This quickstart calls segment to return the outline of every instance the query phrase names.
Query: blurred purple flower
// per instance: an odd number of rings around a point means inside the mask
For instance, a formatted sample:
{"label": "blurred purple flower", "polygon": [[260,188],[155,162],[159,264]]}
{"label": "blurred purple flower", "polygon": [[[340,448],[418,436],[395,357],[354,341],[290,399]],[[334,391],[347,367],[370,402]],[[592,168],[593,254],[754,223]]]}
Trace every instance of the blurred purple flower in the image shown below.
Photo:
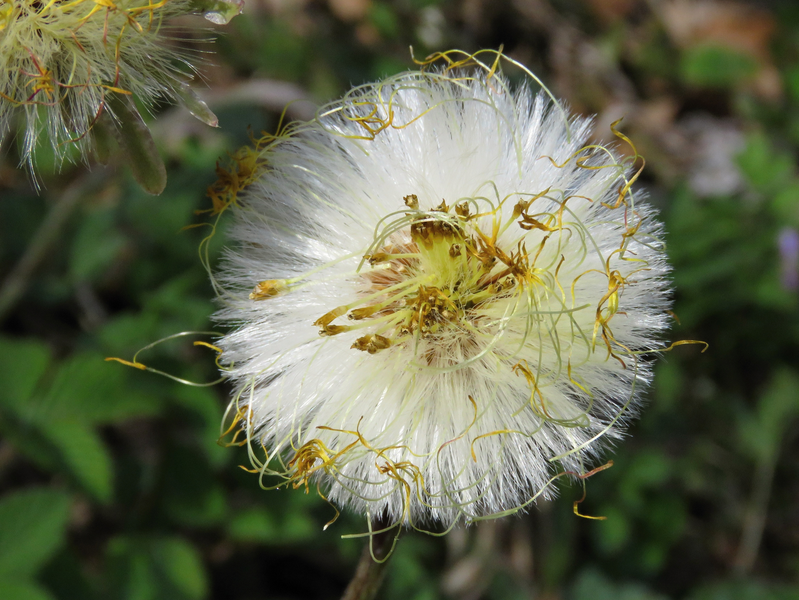
{"label": "blurred purple flower", "polygon": [[780,255],[781,269],[781,279],[783,287],[788,290],[796,290],[799,286],[799,233],[795,228],[789,227],[785,227],[780,232],[778,238],[778,246]]}

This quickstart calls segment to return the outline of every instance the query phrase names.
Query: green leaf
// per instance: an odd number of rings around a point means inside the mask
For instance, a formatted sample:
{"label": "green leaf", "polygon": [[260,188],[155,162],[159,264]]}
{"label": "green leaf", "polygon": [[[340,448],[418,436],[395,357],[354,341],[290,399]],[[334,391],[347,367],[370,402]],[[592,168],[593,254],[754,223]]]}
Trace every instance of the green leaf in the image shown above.
{"label": "green leaf", "polygon": [[[202,270],[196,259],[197,245],[205,232],[201,230],[180,231],[192,222],[192,215],[197,206],[197,199],[194,192],[186,192],[181,189],[174,190],[170,189],[168,202],[156,197],[139,196],[135,201],[129,202],[122,206],[124,217],[136,231],[138,244],[152,244],[166,264],[182,264],[196,266],[198,272]],[[162,269],[164,265],[142,265],[157,272],[159,283],[163,274]],[[147,286],[137,285],[134,279],[132,287],[143,292],[147,290]],[[169,270],[170,278],[174,275],[174,271]],[[142,251],[154,249],[141,248]]]}
{"label": "green leaf", "polygon": [[49,443],[37,427],[6,414],[4,418],[0,419],[0,434],[16,451],[25,456],[35,465],[41,469],[48,471],[56,471],[60,463],[57,450]]}
{"label": "green leaf", "polygon": [[627,545],[631,538],[632,534],[632,524],[627,513],[614,505],[605,505],[597,513],[607,518],[603,521],[598,521],[590,531],[595,537],[597,545],[600,551],[607,555],[614,555]]}
{"label": "green leaf", "polygon": [[211,388],[197,388],[178,384],[172,387],[171,398],[192,413],[189,417],[194,417],[197,423],[198,440],[210,463],[217,468],[230,460],[231,454],[228,448],[221,446],[218,442],[220,435],[220,425],[223,414],[222,404],[217,392]]}
{"label": "green leaf", "polygon": [[688,84],[705,87],[730,87],[753,77],[757,71],[757,62],[748,55],[726,47],[711,45],[701,45],[686,50],[681,60],[680,69],[683,80]]}
{"label": "green leaf", "polygon": [[76,544],[67,545],[53,557],[37,575],[37,580],[46,586],[49,591],[59,599],[99,600],[96,583],[97,575],[95,569],[84,569],[85,553],[85,548]]}
{"label": "green leaf", "polygon": [[109,542],[107,547],[106,568],[108,580],[106,584],[109,597],[127,600],[152,600],[156,597],[157,585],[151,563],[151,559],[146,550],[142,545],[126,538],[115,538]]}
{"label": "green leaf", "polygon": [[578,576],[569,596],[572,600],[666,600],[665,596],[656,593],[637,583],[615,583],[599,572],[592,569],[587,569]]}
{"label": "green leaf", "polygon": [[109,579],[107,586],[110,597],[132,600],[200,600],[208,596],[208,582],[203,563],[196,550],[183,539],[175,537],[165,538],[116,538],[109,543],[107,561]]}
{"label": "green leaf", "polygon": [[159,321],[159,315],[152,313],[145,313],[127,314],[123,313],[108,321],[96,334],[96,338],[100,343],[103,351],[113,356],[128,356],[157,339],[155,333],[158,329]]}
{"label": "green leaf", "polygon": [[636,455],[622,472],[622,478],[617,493],[627,509],[638,509],[646,504],[644,491],[648,488],[661,488],[671,473],[672,465],[668,457],[655,451],[645,451]]}
{"label": "green leaf", "polygon": [[39,342],[0,337],[0,381],[4,382],[0,388],[0,404],[11,405],[22,404],[31,396],[40,379],[46,371],[50,361],[50,352],[47,346]]}
{"label": "green leaf", "polygon": [[83,488],[101,503],[110,502],[113,491],[113,479],[112,460],[105,445],[97,434],[90,426],[74,421],[56,421],[49,423],[43,423],[41,429],[43,434],[57,449],[63,464]]}
{"label": "green leaf", "polygon": [[0,579],[0,597],[4,600],[55,600],[50,592],[34,582],[30,581],[9,579],[10,580]]}
{"label": "green leaf", "polygon": [[174,522],[193,528],[212,526],[223,522],[227,514],[227,505],[225,493],[221,487],[214,483],[196,494],[193,499],[186,494],[178,497],[174,493],[165,495],[165,511]]}
{"label": "green leaf", "polygon": [[[83,489],[100,502],[110,502],[113,491],[113,471],[111,457],[92,425],[118,422],[134,416],[151,415],[161,408],[156,398],[132,391],[126,381],[128,374],[123,366],[105,362],[102,356],[90,353],[75,354],[58,367],[51,385],[31,398],[14,401],[14,398],[27,395],[36,388],[35,380],[39,380],[46,369],[48,357],[42,346],[27,344],[20,353],[31,370],[19,369],[19,375],[9,374],[10,388],[15,391],[5,401],[13,415],[0,423],[0,427],[14,447],[42,468],[49,470],[65,469]],[[9,355],[15,350],[14,345],[1,344],[0,352]]]}
{"label": "green leaf", "polygon": [[773,215],[782,223],[789,225],[799,225],[799,180],[794,179],[777,191],[772,200],[769,207]]}
{"label": "green leaf", "polygon": [[689,596],[687,600],[799,600],[799,594],[795,586],[789,585],[768,584],[750,580],[730,580],[704,585]]}
{"label": "green leaf", "polygon": [[763,425],[769,432],[772,438],[776,440],[782,437],[786,429],[791,422],[799,413],[799,396],[797,392],[799,388],[799,374],[790,369],[784,368],[775,372],[769,385],[759,402],[758,413],[759,419]]}
{"label": "green leaf", "polygon": [[282,533],[282,539],[286,542],[298,542],[311,539],[319,533],[320,525],[305,512],[295,512],[293,511],[286,514],[281,523]]}
{"label": "green leaf", "polygon": [[[145,301],[145,310],[158,313],[164,316],[177,317],[183,329],[188,330],[202,331],[208,329],[209,306],[208,301],[197,297],[197,284],[203,280],[204,276],[200,271],[189,271],[183,275],[174,277],[148,296]],[[174,327],[178,323],[173,323],[170,325]]]}
{"label": "green leaf", "polygon": [[778,193],[786,188],[792,180],[794,169],[793,157],[787,152],[778,151],[764,133],[758,131],[750,134],[747,139],[747,143],[742,153],[738,156],[737,161],[745,177],[755,190],[769,195]]}
{"label": "green leaf", "polygon": [[159,498],[167,515],[175,522],[192,527],[211,526],[222,522],[227,514],[226,498],[204,456],[193,447],[178,445],[168,447],[166,463],[164,467],[165,477],[164,486]]}
{"label": "green leaf", "polygon": [[[295,33],[289,23],[279,20],[266,21],[266,26],[255,34],[257,42],[259,46],[257,52],[253,53],[252,60],[257,60],[260,67],[271,76],[290,81],[296,80],[299,74],[305,70],[308,63],[308,48],[306,40]],[[233,23],[238,30],[248,25],[247,19],[236,19]]]}
{"label": "green leaf", "polygon": [[429,539],[408,536],[400,541],[395,548],[391,558],[391,566],[388,570],[386,583],[383,591],[378,596],[387,600],[416,600],[424,597],[423,592],[436,588],[438,583],[428,571],[434,549]]}
{"label": "green leaf", "polygon": [[0,576],[26,577],[35,574],[39,569],[53,554],[63,542],[70,509],[70,496],[60,491],[44,489],[33,489],[12,494],[0,501]]}
{"label": "green leaf", "polygon": [[70,249],[69,270],[72,281],[89,281],[94,280],[106,270],[117,258],[120,252],[126,244],[126,238],[115,226],[113,212],[107,210],[90,212],[84,215],[79,228],[74,238]]}
{"label": "green leaf", "polygon": [[799,102],[799,66],[793,66],[785,69],[785,81],[787,90],[790,96],[795,102]]}
{"label": "green leaf", "polygon": [[[504,573],[494,576],[489,589],[484,597],[490,600],[530,600],[530,591],[516,577],[509,577]],[[409,596],[404,596],[410,600],[437,600],[442,597],[433,589],[427,588],[428,589],[417,590]]]}
{"label": "green leaf", "polygon": [[155,543],[152,548],[152,557],[157,570],[162,577],[184,598],[191,600],[199,600],[206,597],[208,593],[208,582],[203,563],[197,551],[183,539],[177,538],[165,538]]}
{"label": "green leaf", "polygon": [[239,512],[231,519],[228,528],[228,534],[233,540],[245,542],[256,542],[265,543],[274,542],[279,539],[279,529],[275,519],[268,510],[261,508],[254,508]]}
{"label": "green leaf", "polygon": [[370,21],[384,39],[390,39],[394,38],[398,35],[400,28],[400,23],[394,7],[387,3],[379,2],[373,2],[370,8],[369,15]]}
{"label": "green leaf", "polygon": [[656,400],[655,405],[651,408],[660,411],[667,411],[675,407],[684,388],[684,377],[683,370],[674,362],[667,362],[663,360],[656,365],[656,375],[654,379],[654,384],[656,395]]}
{"label": "green leaf", "polygon": [[96,424],[116,423],[135,416],[152,415],[160,410],[159,401],[147,395],[136,393],[127,385],[128,369],[122,365],[106,362],[103,356],[92,353],[81,353],[72,356],[60,365],[50,389],[39,401],[30,403],[24,414],[29,420],[39,422],[50,422],[54,420],[65,420]]}
{"label": "green leaf", "polygon": [[791,370],[783,369],[776,372],[760,399],[756,411],[742,416],[739,427],[739,436],[747,453],[753,458],[763,461],[771,460],[779,450],[786,429],[799,414],[799,397],[796,392],[799,387],[799,375]]}

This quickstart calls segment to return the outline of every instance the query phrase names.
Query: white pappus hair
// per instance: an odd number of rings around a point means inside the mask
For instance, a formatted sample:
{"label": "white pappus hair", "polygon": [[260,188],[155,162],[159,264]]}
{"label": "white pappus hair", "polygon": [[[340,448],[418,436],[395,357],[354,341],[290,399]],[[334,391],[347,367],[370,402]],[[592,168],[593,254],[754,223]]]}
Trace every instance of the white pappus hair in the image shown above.
{"label": "white pappus hair", "polygon": [[661,348],[669,304],[668,267],[653,209],[632,195],[634,157],[623,158],[614,148],[587,144],[591,121],[567,116],[559,104],[525,84],[514,90],[494,67],[477,62],[474,69],[419,70],[363,86],[258,149],[260,176],[231,208],[233,246],[216,275],[222,305],[216,319],[234,328],[217,343],[235,392],[230,411],[231,430],[246,433],[252,459],[265,487],[315,485],[332,504],[414,527],[441,526],[511,513],[552,492],[551,481],[563,474],[584,478],[608,441],[619,438],[652,375],[645,354]]}

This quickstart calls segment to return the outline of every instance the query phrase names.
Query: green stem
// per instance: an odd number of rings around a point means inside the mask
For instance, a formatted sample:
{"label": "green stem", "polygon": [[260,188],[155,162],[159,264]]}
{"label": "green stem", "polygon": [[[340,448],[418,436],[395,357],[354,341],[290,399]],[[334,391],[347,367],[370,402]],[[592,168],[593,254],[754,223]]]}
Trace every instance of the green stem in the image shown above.
{"label": "green stem", "polygon": [[[396,541],[396,534],[393,529],[373,534],[364,549],[361,556],[354,575],[343,595],[341,600],[371,600],[375,598],[385,576],[387,563]],[[372,529],[379,531],[388,527],[384,519],[378,519]]]}

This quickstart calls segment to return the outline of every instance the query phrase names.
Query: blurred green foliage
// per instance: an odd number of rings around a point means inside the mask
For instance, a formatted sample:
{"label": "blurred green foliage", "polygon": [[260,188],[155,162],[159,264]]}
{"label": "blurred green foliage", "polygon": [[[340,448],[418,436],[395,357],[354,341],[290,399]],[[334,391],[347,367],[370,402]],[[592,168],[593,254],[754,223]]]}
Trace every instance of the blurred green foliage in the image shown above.
{"label": "blurred green foliage", "polygon": [[[583,489],[564,487],[561,500],[540,505],[525,517],[484,523],[441,539],[408,533],[399,542],[381,597],[390,600],[560,598],[572,600],[746,600],[799,598],[799,439],[799,297],[785,282],[777,236],[787,228],[799,228],[799,10],[791,3],[775,3],[767,46],[779,93],[759,92],[766,60],[745,44],[688,43],[669,34],[668,18],[648,12],[644,2],[606,3],[576,0],[543,2],[535,12],[513,2],[343,1],[254,5],[232,21],[217,44],[224,75],[209,78],[212,86],[268,78],[291,82],[321,103],[357,84],[412,66],[407,47],[413,43],[417,57],[448,46],[495,47],[500,44],[535,70],[577,109],[602,112],[622,89],[629,110],[665,99],[676,106],[665,129],[678,127],[680,115],[703,114],[735,123],[744,141],[731,166],[741,179],[736,189],[701,195],[686,178],[691,165],[671,160],[658,143],[646,143],[650,130],[631,119],[631,137],[652,149],[644,185],[661,208],[673,270],[676,317],[669,339],[701,339],[711,348],[680,347],[659,359],[649,407],[613,454],[614,467],[588,479],[588,496],[579,511],[606,521],[579,520],[571,509]],[[246,141],[247,130],[275,129],[281,110],[252,101],[219,109],[222,135],[188,128],[165,111],[152,127],[168,165],[168,188],[159,198],[143,195],[120,164],[92,165],[94,180],[84,182],[84,165],[48,163],[46,143],[39,153],[44,192],[37,196],[13,164],[13,148],[0,170],[0,279],[11,273],[66,188],[77,185],[83,195],[74,216],[51,238],[49,250],[25,282],[24,293],[4,316],[0,341],[0,595],[3,600],[157,600],[336,598],[345,586],[361,551],[361,540],[342,540],[338,535],[363,531],[362,519],[345,514],[323,534],[322,527],[336,514],[324,501],[301,490],[260,491],[256,477],[236,467],[248,462],[242,450],[221,448],[216,443],[226,396],[225,386],[193,387],[103,360],[110,355],[129,360],[138,349],[175,333],[212,330],[213,293],[196,251],[207,228],[183,229],[198,222],[217,159]],[[212,350],[191,345],[202,335],[175,338],[141,354],[139,361],[188,380],[207,383],[217,378]],[[218,260],[224,241],[224,222],[211,246],[211,261]],[[597,61],[578,71],[586,44]]]}

